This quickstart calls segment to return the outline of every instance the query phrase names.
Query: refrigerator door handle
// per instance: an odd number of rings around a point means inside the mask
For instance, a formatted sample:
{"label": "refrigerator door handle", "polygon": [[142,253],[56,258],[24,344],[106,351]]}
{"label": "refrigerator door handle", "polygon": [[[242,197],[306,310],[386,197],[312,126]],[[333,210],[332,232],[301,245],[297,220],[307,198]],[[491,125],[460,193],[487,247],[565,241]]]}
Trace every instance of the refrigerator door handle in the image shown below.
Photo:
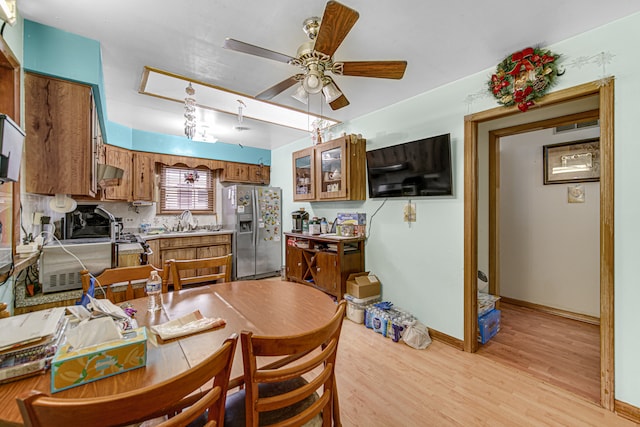
{"label": "refrigerator door handle", "polygon": [[254,215],[253,213],[254,218],[253,231],[253,243],[254,251],[256,247],[257,249],[258,234],[259,218],[258,214],[260,213],[258,209],[258,189],[254,187],[252,192],[253,194],[253,209]]}

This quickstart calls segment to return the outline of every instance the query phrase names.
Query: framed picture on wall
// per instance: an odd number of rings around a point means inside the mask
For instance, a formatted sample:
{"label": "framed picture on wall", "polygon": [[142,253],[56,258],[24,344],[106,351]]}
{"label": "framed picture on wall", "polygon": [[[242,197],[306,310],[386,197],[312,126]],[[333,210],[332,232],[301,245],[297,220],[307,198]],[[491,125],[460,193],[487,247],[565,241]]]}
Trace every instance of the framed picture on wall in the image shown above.
{"label": "framed picture on wall", "polygon": [[543,146],[544,184],[556,184],[595,181],[600,180],[600,155],[599,138],[588,139],[570,142],[547,145]]}

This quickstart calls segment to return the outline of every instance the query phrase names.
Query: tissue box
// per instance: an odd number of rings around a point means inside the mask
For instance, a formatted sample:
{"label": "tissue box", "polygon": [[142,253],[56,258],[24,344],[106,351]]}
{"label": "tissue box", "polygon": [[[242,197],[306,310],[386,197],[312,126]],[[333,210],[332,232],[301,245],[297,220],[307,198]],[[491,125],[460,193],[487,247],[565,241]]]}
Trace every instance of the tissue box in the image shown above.
{"label": "tissue box", "polygon": [[102,344],[91,346],[74,351],[67,343],[59,348],[51,364],[51,392],[53,393],[144,366],[146,365],[147,351],[146,344],[147,338],[145,328],[141,327],[123,333],[123,339],[111,341]]}

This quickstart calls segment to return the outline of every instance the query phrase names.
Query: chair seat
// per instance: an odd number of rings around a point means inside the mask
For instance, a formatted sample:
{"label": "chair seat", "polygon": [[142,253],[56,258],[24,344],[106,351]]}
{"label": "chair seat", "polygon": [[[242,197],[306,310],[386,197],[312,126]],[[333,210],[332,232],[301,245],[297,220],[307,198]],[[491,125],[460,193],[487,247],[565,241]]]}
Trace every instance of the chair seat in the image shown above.
{"label": "chair seat", "polygon": [[[246,423],[245,402],[245,389],[227,396],[225,408],[225,427],[245,427]],[[285,419],[292,417],[310,406],[318,399],[318,395],[315,393],[306,399],[288,407],[279,410],[262,413],[260,414],[259,425],[263,426],[273,424]],[[269,397],[285,393],[299,388],[308,383],[302,377],[292,379],[277,383],[269,383],[259,384],[258,388],[260,398]],[[318,415],[304,425],[308,427],[322,426],[322,417]]]}

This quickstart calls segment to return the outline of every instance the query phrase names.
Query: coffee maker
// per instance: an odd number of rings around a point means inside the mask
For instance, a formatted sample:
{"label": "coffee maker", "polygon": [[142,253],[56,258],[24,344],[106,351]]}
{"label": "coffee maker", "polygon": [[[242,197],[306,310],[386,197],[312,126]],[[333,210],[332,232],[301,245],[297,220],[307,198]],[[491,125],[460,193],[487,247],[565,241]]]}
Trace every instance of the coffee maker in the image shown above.
{"label": "coffee maker", "polygon": [[292,232],[297,233],[301,233],[303,230],[303,221],[309,219],[309,213],[304,210],[304,208],[300,208],[300,210],[292,212],[292,221],[293,227]]}

